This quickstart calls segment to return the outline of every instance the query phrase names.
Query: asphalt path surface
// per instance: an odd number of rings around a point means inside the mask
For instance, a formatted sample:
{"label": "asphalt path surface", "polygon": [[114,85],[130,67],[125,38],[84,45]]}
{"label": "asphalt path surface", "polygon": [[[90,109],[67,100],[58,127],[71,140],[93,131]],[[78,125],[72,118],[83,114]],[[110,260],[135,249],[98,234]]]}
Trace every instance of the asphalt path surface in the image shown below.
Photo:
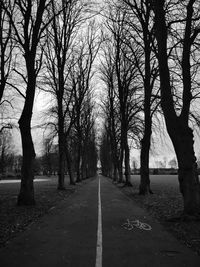
{"label": "asphalt path surface", "polygon": [[[37,222],[30,225],[28,229],[16,237],[5,247],[0,250],[0,267],[44,267],[48,266],[61,267],[67,266],[74,267],[139,267],[143,266],[160,267],[164,266],[177,267],[193,267],[200,266],[200,257],[184,245],[179,243],[177,240],[164,230],[162,226],[152,218],[132,200],[128,198],[108,179],[102,176],[97,176],[95,179],[91,179],[68,198],[64,200],[55,208],[51,210]],[[130,227],[127,223],[127,219],[146,223],[150,230],[144,230],[134,226]]]}

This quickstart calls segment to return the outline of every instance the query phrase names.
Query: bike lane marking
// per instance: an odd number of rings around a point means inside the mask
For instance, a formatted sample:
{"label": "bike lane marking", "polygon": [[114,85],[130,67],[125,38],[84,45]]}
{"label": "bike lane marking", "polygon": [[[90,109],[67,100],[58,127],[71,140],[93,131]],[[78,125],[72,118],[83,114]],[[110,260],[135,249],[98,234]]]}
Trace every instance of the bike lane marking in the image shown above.
{"label": "bike lane marking", "polygon": [[98,191],[98,221],[97,238],[96,255],[96,262],[95,267],[102,267],[102,215],[101,198],[101,189],[100,178],[99,176]]}

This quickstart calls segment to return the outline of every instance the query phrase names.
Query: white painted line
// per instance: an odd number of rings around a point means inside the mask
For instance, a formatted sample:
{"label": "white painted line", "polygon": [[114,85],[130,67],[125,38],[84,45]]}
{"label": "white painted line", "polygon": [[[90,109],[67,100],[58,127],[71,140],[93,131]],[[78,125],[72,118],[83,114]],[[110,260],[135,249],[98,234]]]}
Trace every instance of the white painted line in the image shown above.
{"label": "white painted line", "polygon": [[102,267],[102,219],[101,202],[101,193],[100,186],[101,188],[100,183],[100,178],[99,178],[98,195],[98,224],[97,235],[97,239],[96,256],[96,263],[95,267]]}

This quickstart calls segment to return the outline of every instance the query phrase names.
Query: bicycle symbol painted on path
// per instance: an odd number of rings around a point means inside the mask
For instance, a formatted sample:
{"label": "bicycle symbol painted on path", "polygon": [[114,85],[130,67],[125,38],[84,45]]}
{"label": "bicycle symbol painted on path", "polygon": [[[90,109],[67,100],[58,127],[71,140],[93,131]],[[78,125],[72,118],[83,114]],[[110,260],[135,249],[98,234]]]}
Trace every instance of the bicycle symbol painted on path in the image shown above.
{"label": "bicycle symbol painted on path", "polygon": [[142,222],[141,223],[138,219],[136,220],[131,220],[127,219],[127,221],[123,224],[122,225],[123,228],[130,231],[131,230],[135,227],[141,230],[145,230],[148,231],[152,230],[152,228],[149,224]]}

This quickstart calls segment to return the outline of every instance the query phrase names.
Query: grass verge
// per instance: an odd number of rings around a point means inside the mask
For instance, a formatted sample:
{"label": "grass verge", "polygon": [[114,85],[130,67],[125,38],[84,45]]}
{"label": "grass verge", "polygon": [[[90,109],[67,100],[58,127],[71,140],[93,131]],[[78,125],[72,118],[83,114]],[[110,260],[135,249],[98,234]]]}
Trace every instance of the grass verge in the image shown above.
{"label": "grass verge", "polygon": [[70,196],[75,190],[75,189],[81,185],[74,186],[66,185],[66,190],[62,191],[57,191],[57,181],[56,177],[51,178],[43,177],[38,179],[34,182],[36,205],[34,206],[17,206],[16,204],[20,186],[20,181],[8,181],[8,183],[4,183],[4,180],[0,185],[0,247],[5,246],[8,241],[27,228],[27,226],[36,221],[42,216],[47,213],[52,207],[56,207],[60,202]]}

